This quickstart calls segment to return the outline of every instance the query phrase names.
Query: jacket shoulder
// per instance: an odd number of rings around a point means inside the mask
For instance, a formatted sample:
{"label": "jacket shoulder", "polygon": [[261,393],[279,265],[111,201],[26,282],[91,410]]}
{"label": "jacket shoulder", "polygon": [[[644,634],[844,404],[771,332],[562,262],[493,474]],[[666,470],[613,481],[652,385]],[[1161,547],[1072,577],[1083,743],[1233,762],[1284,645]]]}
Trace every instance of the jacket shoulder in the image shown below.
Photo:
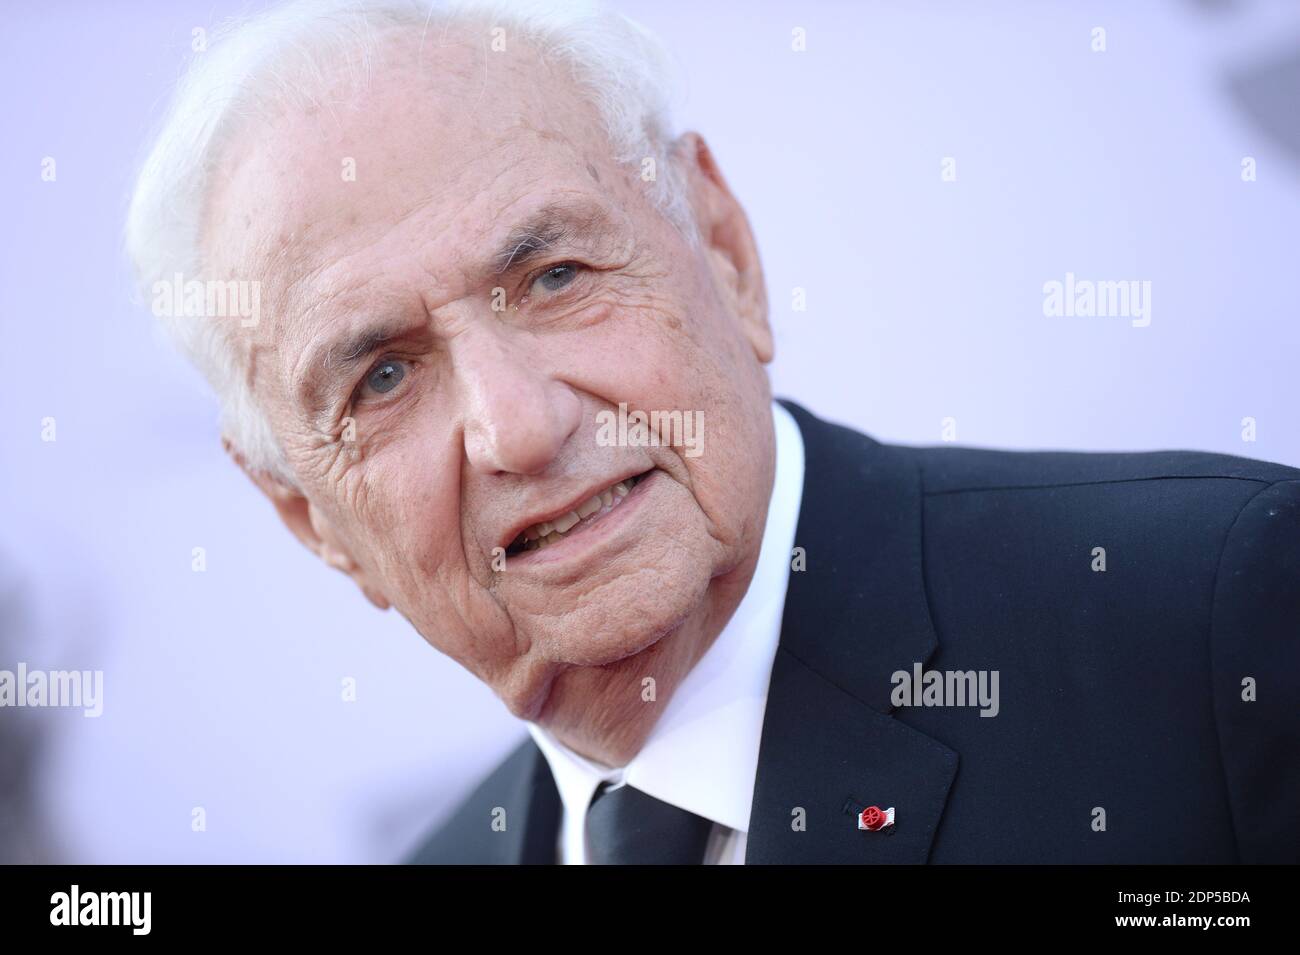
{"label": "jacket shoulder", "polygon": [[1179,450],[1140,452],[1018,451],[954,445],[926,446],[883,443],[855,429],[817,417],[793,401],[778,399],[794,416],[804,436],[806,448],[810,442],[838,461],[871,456],[905,463],[920,470],[924,494],[939,494],[989,490],[1005,490],[1157,480],[1206,479],[1254,481],[1269,484],[1280,481],[1300,480],[1300,469],[1256,459],[1219,453]]}
{"label": "jacket shoulder", "polygon": [[916,447],[892,446],[915,461],[921,470],[924,490],[928,495],[974,491],[1134,482],[1138,481],[1212,479],[1249,481],[1267,483],[1300,479],[1300,469],[1253,459],[1223,454],[1189,451],[1115,452],[1012,451],[959,447]]}
{"label": "jacket shoulder", "polygon": [[1300,480],[1273,482],[1254,495],[1238,513],[1227,536],[1216,575],[1211,632],[1211,656],[1215,716],[1240,861],[1254,863],[1300,863],[1300,819],[1294,807],[1300,787],[1300,706],[1300,630]]}
{"label": "jacket shoulder", "polygon": [[450,816],[421,841],[418,847],[405,861],[410,864],[504,864],[513,860],[508,859],[510,840],[497,838],[491,827],[493,810],[497,807],[514,806],[519,793],[526,790],[540,753],[532,739],[525,739],[454,809]]}
{"label": "jacket shoulder", "polygon": [[[1300,526],[1300,469],[1240,457],[1192,452],[1117,454],[999,452],[957,448],[902,449],[917,464],[925,497],[932,577],[941,597],[973,604],[1015,581],[1020,597],[1043,619],[1068,622],[1072,635],[1086,634],[1099,670],[1133,656],[1132,638],[1140,633],[1143,650],[1171,671],[1164,689],[1173,726],[1191,741],[1194,726],[1208,727],[1199,744],[1205,757],[1220,764],[1230,824],[1227,844],[1244,863],[1300,862],[1300,820],[1294,809],[1300,786],[1300,707]],[[1103,602],[1078,581],[1094,543],[1105,543],[1112,560]],[[1210,697],[1196,692],[1208,676]]]}

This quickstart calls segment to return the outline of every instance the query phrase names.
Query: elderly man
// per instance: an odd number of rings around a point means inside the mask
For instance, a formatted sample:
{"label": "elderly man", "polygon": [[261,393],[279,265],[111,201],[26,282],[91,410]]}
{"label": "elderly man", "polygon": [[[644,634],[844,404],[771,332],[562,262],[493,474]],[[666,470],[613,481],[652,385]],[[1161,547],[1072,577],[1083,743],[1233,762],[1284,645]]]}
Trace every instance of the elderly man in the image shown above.
{"label": "elderly man", "polygon": [[774,356],[763,273],[749,221],[702,137],[669,130],[662,54],[642,30],[604,8],[346,1],[276,7],[214,41],[186,76],[139,180],[127,232],[143,284],[165,300],[172,277],[213,290],[202,313],[163,316],[222,397],[225,444],[302,543],[489,685],[529,730],[528,738],[432,835],[414,857],[427,862],[1179,862],[1296,860],[1298,625],[1300,618],[1300,471],[1208,454],[1081,455],[891,448],[772,399],[764,366]]}

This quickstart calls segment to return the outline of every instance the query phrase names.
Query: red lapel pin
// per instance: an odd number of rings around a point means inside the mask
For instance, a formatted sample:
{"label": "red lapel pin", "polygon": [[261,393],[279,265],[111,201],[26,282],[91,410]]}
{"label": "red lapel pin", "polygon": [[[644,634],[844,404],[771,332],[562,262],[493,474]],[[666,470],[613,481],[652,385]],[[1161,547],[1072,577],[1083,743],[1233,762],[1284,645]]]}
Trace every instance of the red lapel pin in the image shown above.
{"label": "red lapel pin", "polygon": [[895,809],[891,807],[883,810],[876,806],[869,806],[862,810],[858,817],[858,830],[877,831],[893,826],[895,818]]}

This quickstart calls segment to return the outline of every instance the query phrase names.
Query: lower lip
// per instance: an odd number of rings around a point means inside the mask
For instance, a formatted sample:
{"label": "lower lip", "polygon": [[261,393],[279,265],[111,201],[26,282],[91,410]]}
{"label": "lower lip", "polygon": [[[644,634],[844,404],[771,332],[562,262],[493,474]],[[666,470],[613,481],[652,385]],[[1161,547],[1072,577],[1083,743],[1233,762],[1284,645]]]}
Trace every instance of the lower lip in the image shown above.
{"label": "lower lip", "polygon": [[640,509],[640,505],[649,489],[659,478],[660,473],[657,469],[651,471],[635,485],[616,507],[591,524],[580,527],[557,542],[535,550],[526,551],[508,558],[509,562],[533,565],[554,563],[578,556],[598,545],[616,533]]}

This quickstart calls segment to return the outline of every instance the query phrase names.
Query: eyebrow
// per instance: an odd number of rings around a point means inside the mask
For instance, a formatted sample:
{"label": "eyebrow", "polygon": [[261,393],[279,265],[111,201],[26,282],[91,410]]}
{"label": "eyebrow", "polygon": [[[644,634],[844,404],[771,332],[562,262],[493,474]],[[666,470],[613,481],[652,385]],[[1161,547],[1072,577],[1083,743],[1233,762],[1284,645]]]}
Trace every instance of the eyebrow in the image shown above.
{"label": "eyebrow", "polygon": [[557,246],[605,237],[614,232],[614,222],[600,205],[587,202],[552,202],[538,209],[520,224],[513,228],[489,260],[492,275],[500,275],[523,268],[542,258]]}
{"label": "eyebrow", "polygon": [[[495,277],[522,270],[560,246],[591,245],[614,234],[617,230],[614,221],[602,207],[593,201],[552,201],[539,208],[514,227],[477,272]],[[299,392],[303,402],[312,412],[320,412],[330,397],[330,380],[351,382],[360,366],[368,362],[373,355],[395,340],[412,334],[412,323],[380,318],[344,332],[312,351]]]}

